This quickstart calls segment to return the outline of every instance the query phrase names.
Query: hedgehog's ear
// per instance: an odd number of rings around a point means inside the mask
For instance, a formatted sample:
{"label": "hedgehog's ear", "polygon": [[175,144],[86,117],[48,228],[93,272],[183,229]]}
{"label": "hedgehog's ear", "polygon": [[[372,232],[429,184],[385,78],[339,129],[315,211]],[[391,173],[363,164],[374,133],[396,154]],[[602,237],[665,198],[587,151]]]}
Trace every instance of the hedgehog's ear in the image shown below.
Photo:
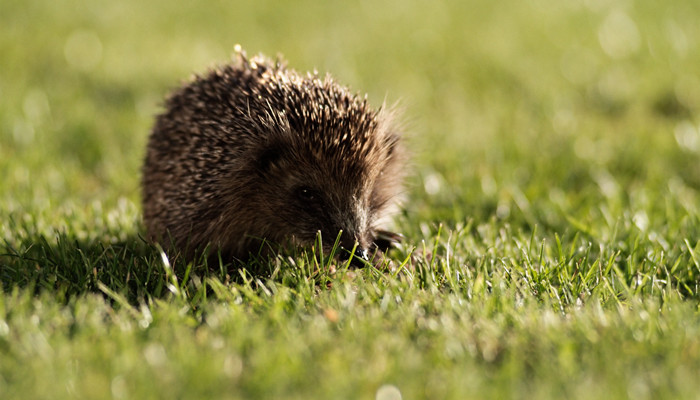
{"label": "hedgehog's ear", "polygon": [[394,133],[392,133],[387,136],[386,140],[387,156],[389,158],[393,156],[395,151],[399,145],[400,138],[398,134]]}
{"label": "hedgehog's ear", "polygon": [[283,148],[275,144],[267,145],[258,151],[255,161],[255,166],[258,171],[262,173],[267,173],[278,163],[282,156],[283,152]]}

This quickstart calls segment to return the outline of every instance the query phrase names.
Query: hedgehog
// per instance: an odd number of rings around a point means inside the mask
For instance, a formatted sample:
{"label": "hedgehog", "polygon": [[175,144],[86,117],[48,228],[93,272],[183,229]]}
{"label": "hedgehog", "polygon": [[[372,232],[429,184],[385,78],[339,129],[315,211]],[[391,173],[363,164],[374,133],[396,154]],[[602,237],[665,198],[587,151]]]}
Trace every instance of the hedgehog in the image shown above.
{"label": "hedgehog", "polygon": [[367,96],[362,96],[339,84],[328,74],[321,78],[317,72],[302,74],[288,67],[280,55],[274,60],[261,55],[249,58],[238,47],[232,61],[195,76],[166,99],[164,112],[157,116],[148,140],[142,180],[144,221],[149,239],[188,257],[206,250],[243,263],[252,256],[276,254],[285,249],[315,245],[319,236],[326,254],[335,246],[339,258],[361,265],[400,241],[401,235],[385,230],[382,226],[397,209],[405,167],[405,153],[394,110],[383,105],[375,109],[368,104]]}

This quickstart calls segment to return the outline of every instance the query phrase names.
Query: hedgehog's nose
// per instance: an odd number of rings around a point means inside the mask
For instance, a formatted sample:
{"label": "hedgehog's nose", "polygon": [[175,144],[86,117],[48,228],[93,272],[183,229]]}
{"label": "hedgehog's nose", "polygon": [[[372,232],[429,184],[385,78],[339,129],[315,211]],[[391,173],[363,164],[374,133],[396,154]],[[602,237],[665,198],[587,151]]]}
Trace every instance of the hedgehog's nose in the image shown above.
{"label": "hedgehog's nose", "polygon": [[346,261],[352,257],[350,264],[355,267],[364,267],[367,262],[369,262],[369,252],[365,249],[358,246],[353,253],[351,249],[341,248],[340,258],[342,261]]}

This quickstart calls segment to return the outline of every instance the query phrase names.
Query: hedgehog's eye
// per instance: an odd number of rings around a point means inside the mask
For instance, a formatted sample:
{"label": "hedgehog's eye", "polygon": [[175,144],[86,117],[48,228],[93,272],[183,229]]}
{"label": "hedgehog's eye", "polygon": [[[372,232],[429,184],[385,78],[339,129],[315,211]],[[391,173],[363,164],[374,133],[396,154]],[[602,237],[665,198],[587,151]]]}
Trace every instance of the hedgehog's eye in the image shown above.
{"label": "hedgehog's eye", "polygon": [[299,205],[305,209],[310,210],[318,210],[323,207],[323,197],[319,191],[312,188],[308,186],[299,186],[294,190],[293,195],[295,200]]}
{"label": "hedgehog's eye", "polygon": [[306,186],[300,186],[295,191],[295,196],[300,200],[307,202],[312,202],[318,200],[318,195],[316,191]]}

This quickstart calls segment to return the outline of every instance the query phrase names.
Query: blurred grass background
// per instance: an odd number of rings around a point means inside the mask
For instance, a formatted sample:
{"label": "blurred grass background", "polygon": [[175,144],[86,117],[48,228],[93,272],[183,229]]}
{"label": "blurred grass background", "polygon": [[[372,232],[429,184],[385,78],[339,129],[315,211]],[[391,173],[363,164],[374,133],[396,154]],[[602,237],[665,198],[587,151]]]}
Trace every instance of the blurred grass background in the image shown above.
{"label": "blurred grass background", "polygon": [[597,185],[625,191],[637,180],[663,187],[674,170],[680,183],[698,188],[700,175],[696,167],[698,144],[697,110],[700,106],[698,27],[695,22],[700,6],[692,1],[650,2],[565,1],[554,4],[543,1],[497,3],[478,1],[426,4],[422,2],[303,2],[284,7],[275,2],[185,2],[174,6],[166,2],[131,3],[93,2],[57,3],[7,0],[1,8],[0,145],[3,203],[14,209],[38,207],[49,200],[51,210],[65,202],[113,204],[120,197],[137,202],[140,165],[150,124],[165,93],[192,74],[229,59],[236,42],[250,53],[283,54],[294,69],[328,71],[357,91],[367,91],[375,104],[401,102],[418,177],[411,187],[413,209],[423,219],[459,221],[471,215],[486,219],[501,205],[501,216],[508,212],[519,190],[528,198],[563,197],[564,207],[575,214],[577,205],[567,203],[569,191]]}
{"label": "blurred grass background", "polygon": [[[698,392],[694,373],[700,366],[698,299],[700,216],[700,3],[692,0],[652,1],[420,1],[300,2],[33,1],[3,0],[0,4],[0,274],[0,387],[19,397],[26,394],[101,397],[200,395],[253,397],[257,395],[357,397],[375,394],[380,382],[395,382],[407,394],[429,398],[537,397],[621,398],[693,397]],[[408,244],[396,254],[402,259],[416,246],[416,272],[398,276],[363,271],[330,279],[336,285],[322,292],[315,278],[285,263],[276,279],[235,284],[206,275],[180,281],[182,288],[164,289],[173,277],[161,266],[158,254],[140,242],[139,171],[150,126],[164,96],[188,76],[229,59],[237,43],[250,54],[283,54],[293,69],[328,71],[376,104],[400,102],[413,159],[404,212],[396,221]]]}

